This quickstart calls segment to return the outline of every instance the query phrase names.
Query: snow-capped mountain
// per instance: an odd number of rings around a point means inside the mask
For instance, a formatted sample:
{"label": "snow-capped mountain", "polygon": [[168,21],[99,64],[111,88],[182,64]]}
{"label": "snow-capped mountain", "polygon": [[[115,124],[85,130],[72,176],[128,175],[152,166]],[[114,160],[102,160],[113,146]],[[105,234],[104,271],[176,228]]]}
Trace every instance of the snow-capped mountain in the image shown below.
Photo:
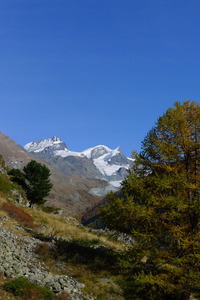
{"label": "snow-capped mountain", "polygon": [[104,177],[111,183],[116,186],[120,186],[121,180],[124,179],[127,174],[127,169],[131,168],[132,160],[124,156],[119,147],[113,150],[105,146],[101,145],[100,145],[93,148],[89,148],[81,153],[89,158],[88,159],[92,160],[94,164]]}
{"label": "snow-capped mountain", "polygon": [[25,150],[40,157],[53,164],[56,165],[59,170],[68,175],[72,172],[78,173],[80,177],[81,176],[87,178],[96,178],[105,180],[109,182],[116,187],[119,187],[121,182],[127,175],[127,170],[131,167],[133,160],[124,156],[119,147],[113,150],[103,145],[101,145],[87,149],[81,152],[70,151],[65,144],[61,139],[57,137],[52,138],[44,139],[39,141],[27,143],[24,147]]}
{"label": "snow-capped mountain", "polygon": [[[29,162],[34,159],[43,164],[44,163],[50,169],[51,175],[50,179],[53,185],[50,195],[47,198],[47,205],[61,208],[67,215],[74,216],[80,215],[82,213],[91,208],[100,201],[110,191],[115,191],[115,187],[106,181],[98,178],[97,172],[99,172],[99,176],[103,176],[102,175],[87,157],[81,158],[73,156],[70,156],[65,159],[60,156],[50,156],[45,152],[54,153],[52,149],[57,147],[57,149],[63,147],[58,140],[56,144],[56,138],[50,139],[40,144],[40,149],[43,152],[28,152],[7,136],[0,132],[0,152],[8,168],[21,169]],[[38,149],[37,145],[34,145],[34,150]]]}
{"label": "snow-capped mountain", "polygon": [[61,150],[60,151],[67,149],[65,150],[68,151],[66,144],[63,142],[62,142],[60,138],[54,136],[53,138],[44,139],[39,141],[31,142],[25,145],[24,148],[26,151],[31,152],[49,152],[47,151],[53,152],[57,150]]}

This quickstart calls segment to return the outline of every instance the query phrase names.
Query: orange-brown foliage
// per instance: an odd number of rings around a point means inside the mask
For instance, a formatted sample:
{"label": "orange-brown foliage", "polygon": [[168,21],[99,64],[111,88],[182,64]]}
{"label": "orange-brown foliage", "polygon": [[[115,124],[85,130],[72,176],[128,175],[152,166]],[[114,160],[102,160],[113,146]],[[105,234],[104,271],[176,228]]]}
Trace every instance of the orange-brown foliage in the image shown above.
{"label": "orange-brown foliage", "polygon": [[2,209],[7,212],[10,217],[15,219],[17,221],[22,225],[26,227],[33,228],[35,227],[34,221],[33,219],[28,213],[24,212],[22,208],[18,207],[12,203],[4,202],[2,205]]}
{"label": "orange-brown foliage", "polygon": [[50,253],[50,246],[46,243],[41,243],[43,244],[38,244],[35,249],[35,252],[41,256],[42,257],[44,261],[49,258],[51,254]]}
{"label": "orange-brown foliage", "polygon": [[60,294],[57,298],[57,300],[66,300],[71,299],[68,293],[63,292],[63,293]]}
{"label": "orange-brown foliage", "polygon": [[41,291],[40,291],[35,288],[32,288],[24,290],[24,295],[22,297],[23,300],[40,300],[44,299],[43,295],[42,295]]}

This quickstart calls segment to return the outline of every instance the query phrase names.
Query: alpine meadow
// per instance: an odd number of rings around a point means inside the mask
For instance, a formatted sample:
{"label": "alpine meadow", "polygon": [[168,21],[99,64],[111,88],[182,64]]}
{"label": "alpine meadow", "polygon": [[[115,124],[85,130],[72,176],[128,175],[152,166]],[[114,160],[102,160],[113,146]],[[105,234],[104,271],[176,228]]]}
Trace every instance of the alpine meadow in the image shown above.
{"label": "alpine meadow", "polygon": [[102,205],[101,210],[103,220],[108,227],[132,234],[134,238],[134,244],[128,255],[129,264],[126,270],[125,279],[121,282],[126,292],[126,299],[166,299],[186,300],[192,297],[199,300],[200,294],[200,189],[200,105],[190,100],[182,103],[176,102],[173,107],[168,109],[164,115],[160,117],[142,142],[141,153],[133,153],[134,164],[127,178],[123,181],[121,191],[117,193],[110,193],[106,204]]}

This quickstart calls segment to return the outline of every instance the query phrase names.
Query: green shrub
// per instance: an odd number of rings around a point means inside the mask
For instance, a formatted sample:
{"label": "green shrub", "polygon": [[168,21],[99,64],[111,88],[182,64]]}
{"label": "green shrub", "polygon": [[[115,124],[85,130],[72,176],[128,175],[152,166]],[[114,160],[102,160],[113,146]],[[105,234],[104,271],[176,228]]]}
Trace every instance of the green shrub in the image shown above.
{"label": "green shrub", "polygon": [[55,299],[55,295],[49,288],[45,287],[43,287],[35,283],[34,283],[23,277],[19,277],[4,284],[3,286],[4,290],[11,293],[16,296],[20,296],[28,300],[29,299],[33,298],[31,297],[37,295],[37,299],[47,300],[51,300]]}
{"label": "green shrub", "polygon": [[10,180],[15,183],[19,185],[23,190],[26,190],[27,187],[24,175],[22,171],[18,169],[12,169],[8,171],[8,175],[10,175]]}

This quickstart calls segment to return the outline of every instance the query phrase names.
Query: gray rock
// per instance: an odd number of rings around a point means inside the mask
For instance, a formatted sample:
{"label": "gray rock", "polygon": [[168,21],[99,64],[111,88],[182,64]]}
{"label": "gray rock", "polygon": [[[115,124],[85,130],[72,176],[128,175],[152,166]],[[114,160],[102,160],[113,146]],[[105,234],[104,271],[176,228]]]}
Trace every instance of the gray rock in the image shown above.
{"label": "gray rock", "polygon": [[39,260],[34,250],[37,245],[42,243],[41,241],[31,237],[26,236],[16,235],[9,231],[4,228],[0,228],[0,270],[4,275],[5,277],[12,278],[23,276],[27,278],[31,281],[35,282],[43,286],[48,286],[53,292],[60,293],[66,291],[70,296],[72,300],[82,300],[85,296],[82,291],[84,285],[78,282],[72,278],[65,275],[55,275],[50,272]]}

